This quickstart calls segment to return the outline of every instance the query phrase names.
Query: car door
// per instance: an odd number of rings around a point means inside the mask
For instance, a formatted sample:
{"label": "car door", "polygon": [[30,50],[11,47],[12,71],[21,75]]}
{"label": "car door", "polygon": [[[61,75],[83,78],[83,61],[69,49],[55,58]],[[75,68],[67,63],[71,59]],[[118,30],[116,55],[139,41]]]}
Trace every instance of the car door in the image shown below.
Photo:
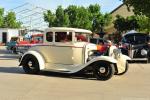
{"label": "car door", "polygon": [[[41,52],[46,60],[47,63],[52,64],[62,64],[69,65],[73,64],[73,52],[72,37],[72,33],[70,32],[71,33],[63,32],[48,32],[46,33],[46,37],[47,43],[43,46],[41,46],[39,51]],[[54,36],[51,35],[54,34]]]}

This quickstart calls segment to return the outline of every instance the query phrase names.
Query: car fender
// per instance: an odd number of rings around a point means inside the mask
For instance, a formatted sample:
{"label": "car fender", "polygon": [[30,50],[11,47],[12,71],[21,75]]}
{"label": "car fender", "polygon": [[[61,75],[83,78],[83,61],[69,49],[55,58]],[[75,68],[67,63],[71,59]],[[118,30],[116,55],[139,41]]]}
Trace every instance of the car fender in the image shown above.
{"label": "car fender", "polygon": [[116,64],[117,62],[117,60],[111,57],[107,56],[99,56],[94,58],[82,65],[78,65],[81,67],[74,67],[76,68],[72,71],[68,73],[74,73],[82,70],[90,66],[93,67],[91,65],[97,62],[101,62],[105,61],[109,62],[113,64]]}
{"label": "car fender", "polygon": [[100,56],[96,57],[89,61],[88,63],[92,63],[98,61],[106,61],[112,63],[117,63],[117,60],[112,57],[106,56]]}
{"label": "car fender", "polygon": [[34,56],[35,56],[38,61],[40,70],[44,69],[45,67],[45,61],[43,57],[39,52],[35,51],[26,51],[28,52],[24,53],[25,54],[21,57],[19,66],[21,66],[24,58],[26,55],[30,54]]}
{"label": "car fender", "polygon": [[128,56],[123,54],[121,55],[122,57],[123,58],[128,61],[130,61],[132,59]]}
{"label": "car fender", "polygon": [[123,54],[122,53],[118,59],[117,57],[117,64],[118,74],[121,73],[123,73],[126,69],[126,63],[131,60],[131,58]]}

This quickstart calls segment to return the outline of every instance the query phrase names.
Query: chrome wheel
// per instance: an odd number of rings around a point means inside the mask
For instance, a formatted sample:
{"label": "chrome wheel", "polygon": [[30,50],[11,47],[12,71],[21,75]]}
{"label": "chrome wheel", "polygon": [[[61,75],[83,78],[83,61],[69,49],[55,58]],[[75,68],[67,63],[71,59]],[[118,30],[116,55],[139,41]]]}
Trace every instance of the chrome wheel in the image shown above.
{"label": "chrome wheel", "polygon": [[105,67],[100,67],[99,69],[100,73],[105,73],[106,71]]}
{"label": "chrome wheel", "polygon": [[107,80],[111,78],[114,74],[115,73],[115,69],[113,65],[108,62],[104,61],[100,61],[102,62],[98,62],[92,67],[94,67],[93,72],[95,76],[98,80]]}
{"label": "chrome wheel", "polygon": [[39,65],[38,61],[36,57],[32,55],[27,55],[23,58],[22,62],[22,66],[25,72],[31,74],[36,74],[40,71],[39,66]]}
{"label": "chrome wheel", "polygon": [[28,64],[29,67],[32,67],[32,61],[29,61]]}

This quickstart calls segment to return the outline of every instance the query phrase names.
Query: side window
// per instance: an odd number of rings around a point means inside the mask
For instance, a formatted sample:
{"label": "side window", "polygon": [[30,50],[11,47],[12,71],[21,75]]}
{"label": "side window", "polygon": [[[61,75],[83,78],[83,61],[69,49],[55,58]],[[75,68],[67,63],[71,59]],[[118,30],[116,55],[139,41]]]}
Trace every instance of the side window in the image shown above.
{"label": "side window", "polygon": [[48,42],[52,42],[53,40],[53,32],[47,32],[46,35],[46,39]]}
{"label": "side window", "polygon": [[72,32],[55,32],[55,42],[71,42],[72,40]]}
{"label": "side window", "polygon": [[88,34],[84,33],[75,33],[75,35],[77,42],[88,42],[89,41],[89,37]]}

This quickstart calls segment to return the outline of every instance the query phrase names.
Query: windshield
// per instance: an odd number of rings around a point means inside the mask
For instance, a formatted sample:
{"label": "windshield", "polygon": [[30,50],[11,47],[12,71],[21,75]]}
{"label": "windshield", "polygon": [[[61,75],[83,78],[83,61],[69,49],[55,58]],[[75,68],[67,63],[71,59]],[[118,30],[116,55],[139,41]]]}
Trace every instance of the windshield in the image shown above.
{"label": "windshield", "polygon": [[98,39],[96,39],[92,38],[91,40],[90,38],[90,43],[98,44],[98,40],[97,42]]}
{"label": "windshield", "polygon": [[137,34],[130,34],[125,36],[123,40],[125,40],[123,42],[129,43],[134,45],[135,44],[143,44],[148,42],[148,38],[146,34],[141,34],[135,33]]}

